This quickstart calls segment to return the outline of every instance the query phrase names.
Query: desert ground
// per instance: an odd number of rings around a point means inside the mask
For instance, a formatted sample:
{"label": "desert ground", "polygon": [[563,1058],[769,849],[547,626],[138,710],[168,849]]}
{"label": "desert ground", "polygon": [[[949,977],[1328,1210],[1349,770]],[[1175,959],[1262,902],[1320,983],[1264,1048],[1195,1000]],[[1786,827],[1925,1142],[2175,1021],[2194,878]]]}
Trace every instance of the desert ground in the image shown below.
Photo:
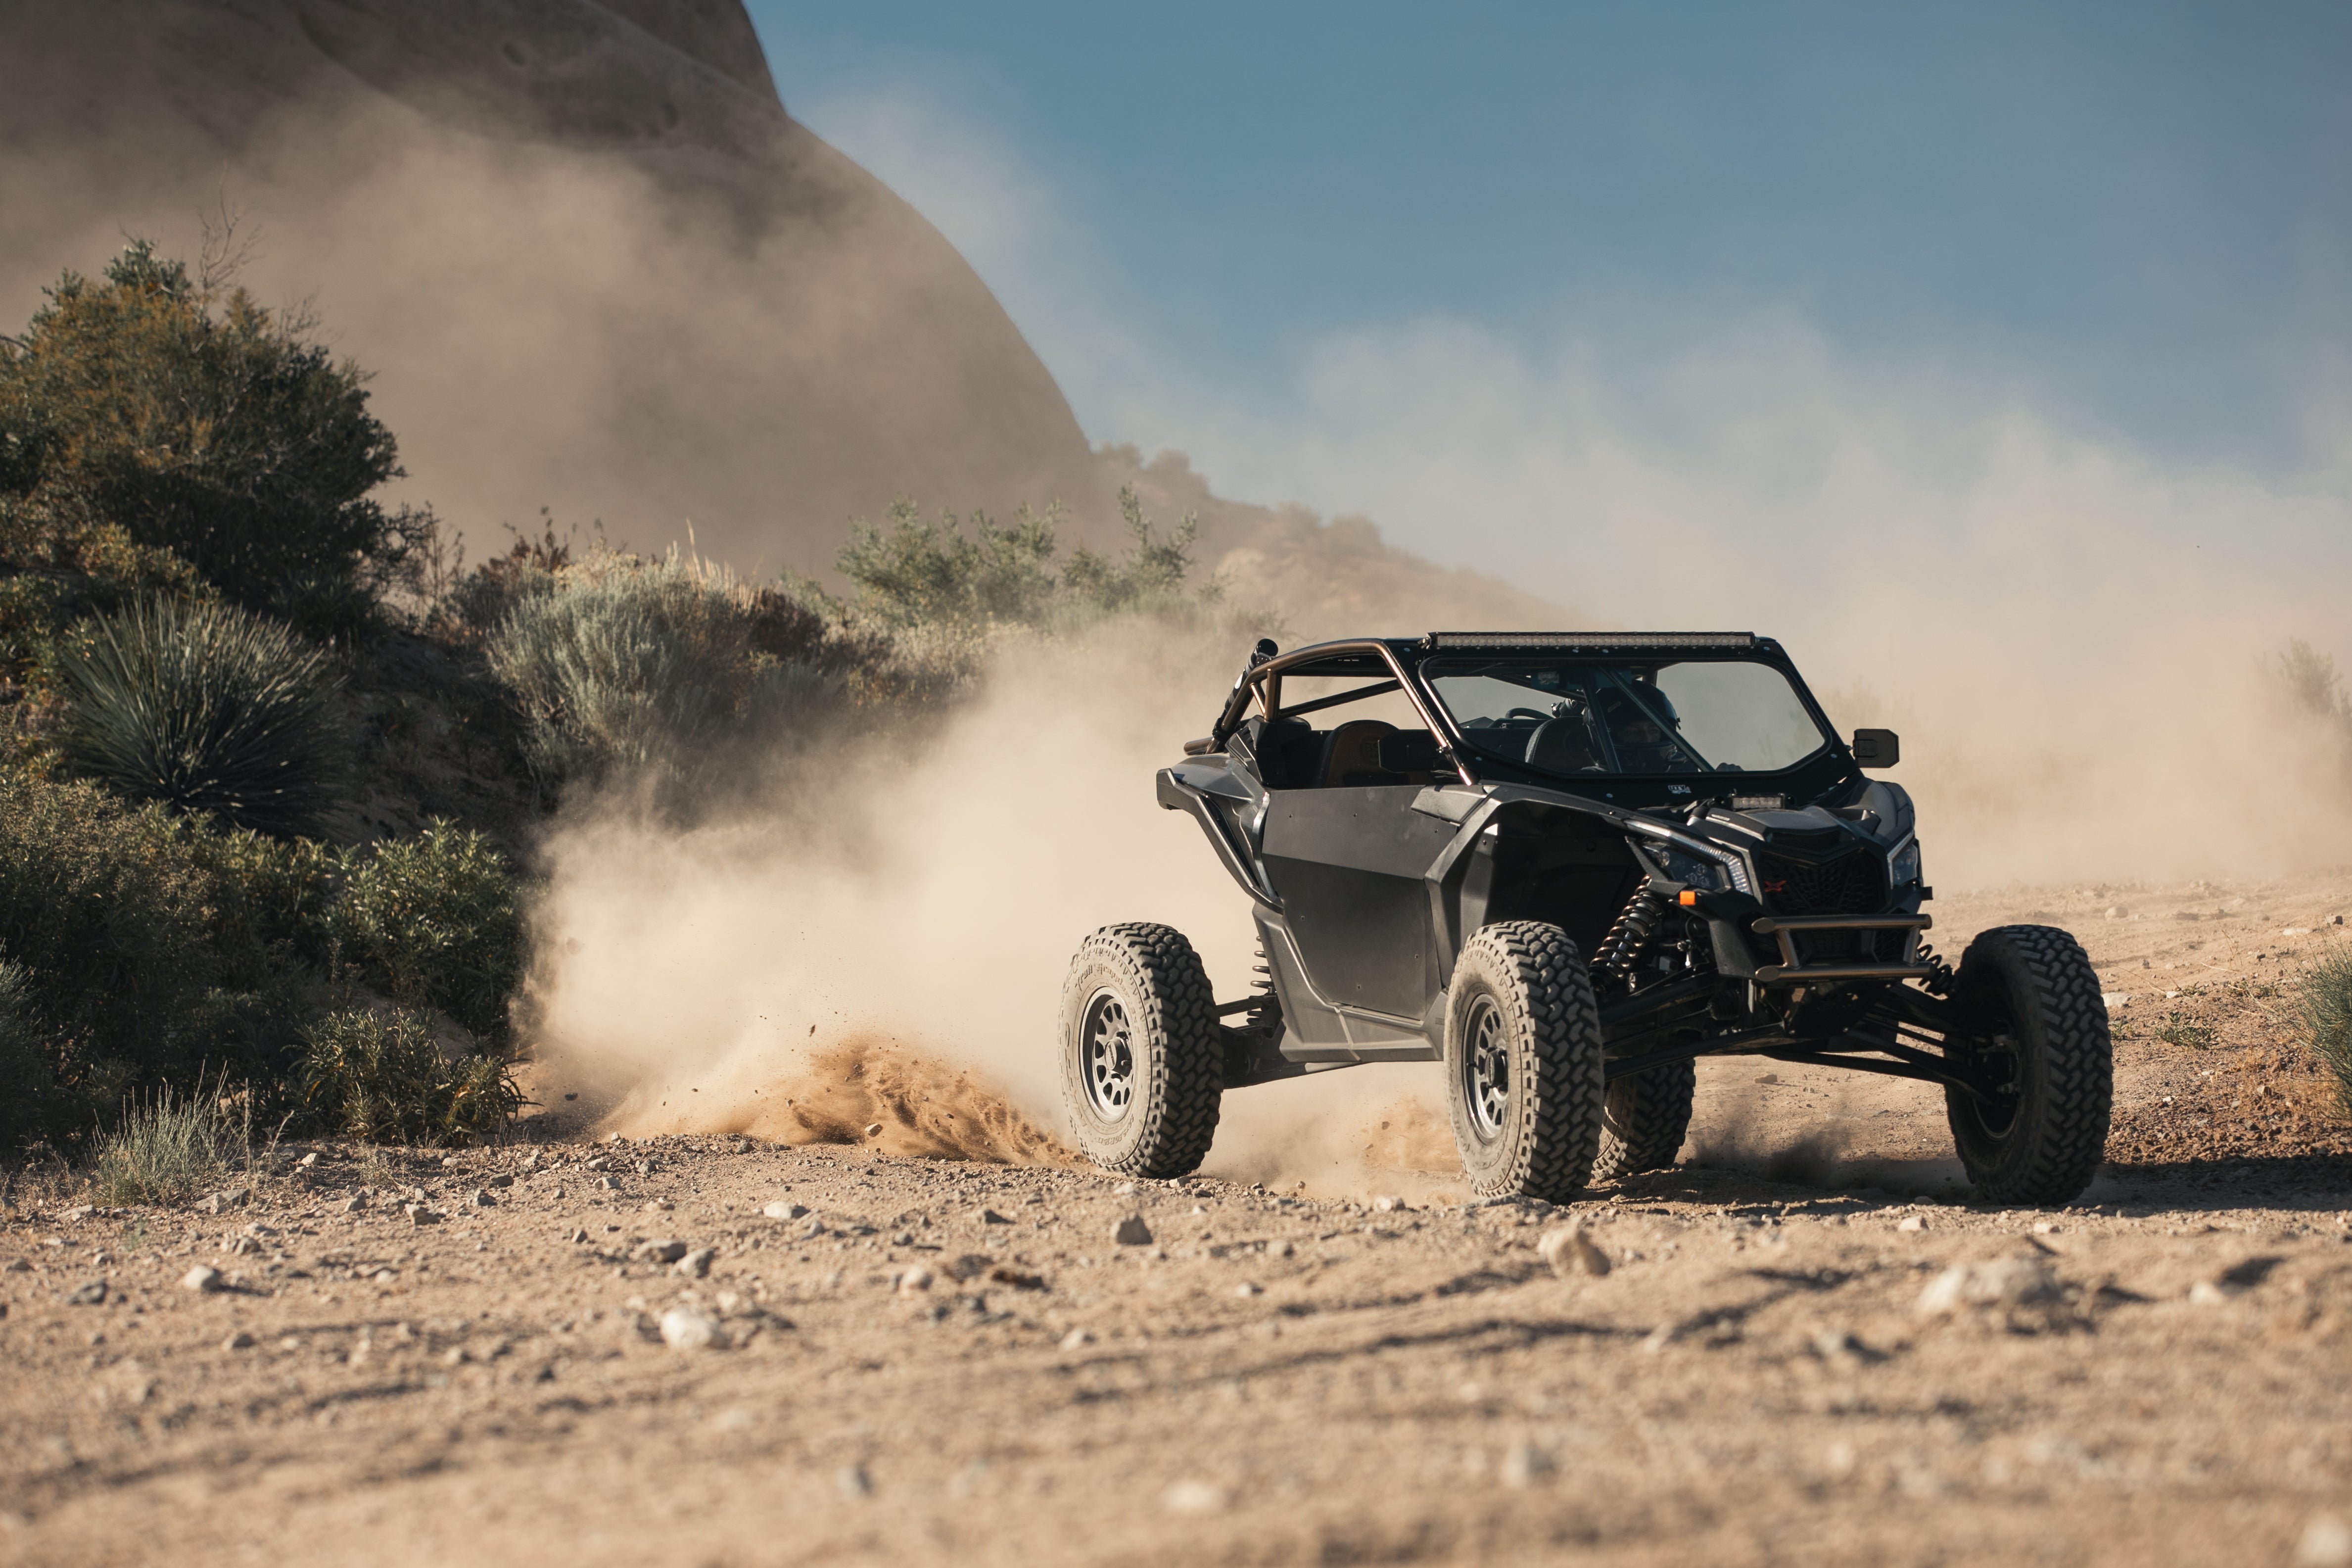
{"label": "desert ground", "polygon": [[1081,1167],[906,1156],[879,1119],[850,1142],[776,1143],[742,1136],[617,1139],[560,1099],[507,1145],[445,1153],[301,1143],[197,1205],[93,1211],[64,1175],[16,1177],[0,1233],[0,1559],[17,1565],[320,1561],[732,1564],[817,1562],[1097,1563],[2147,1563],[2352,1564],[2352,1129],[2293,1037],[2292,977],[2345,934],[2352,876],[2294,883],[2009,889],[1947,897],[1935,907],[1947,955],[1984,925],[2030,919],[2074,929],[2107,980],[2119,1068],[2110,1163],[2075,1207],[2023,1213],[1969,1203],[1933,1090],[1739,1058],[1703,1063],[1698,1122],[1676,1168],[1596,1189],[1577,1205],[1471,1204],[1415,1138],[1365,1133],[1370,1163],[1289,1180],[1129,1183]]}

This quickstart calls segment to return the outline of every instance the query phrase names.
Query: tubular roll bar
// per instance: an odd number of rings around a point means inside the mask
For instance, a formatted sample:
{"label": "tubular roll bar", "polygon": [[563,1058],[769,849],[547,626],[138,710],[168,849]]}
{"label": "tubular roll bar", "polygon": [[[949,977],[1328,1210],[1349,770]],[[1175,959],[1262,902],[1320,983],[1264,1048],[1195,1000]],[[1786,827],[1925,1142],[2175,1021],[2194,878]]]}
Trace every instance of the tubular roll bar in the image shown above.
{"label": "tubular roll bar", "polygon": [[1793,938],[1798,934],[1867,931],[1924,931],[1933,928],[1932,916],[1924,913],[1913,915],[1852,916],[1759,916],[1748,926],[1755,934],[1777,937],[1784,962],[1758,967],[1754,977],[1759,984],[1808,984],[1817,981],[1874,980],[1900,981],[1929,978],[1934,973],[1932,965],[1868,963],[1806,965],[1798,956]]}
{"label": "tubular roll bar", "polygon": [[[1281,680],[1286,669],[1343,655],[1373,656],[1386,668],[1396,689],[1402,692],[1423,724],[1436,739],[1462,784],[1475,788],[1481,781],[1464,762],[1460,735],[1405,669],[1391,647],[1380,640],[1363,639],[1318,644],[1275,658],[1246,670],[1232,693],[1210,739],[1212,748],[1222,743],[1238,727],[1254,697],[1259,702],[1269,722],[1281,713]],[[1331,703],[1319,700],[1297,710],[1305,712]],[[1341,694],[1348,699],[1375,694],[1373,689]]]}

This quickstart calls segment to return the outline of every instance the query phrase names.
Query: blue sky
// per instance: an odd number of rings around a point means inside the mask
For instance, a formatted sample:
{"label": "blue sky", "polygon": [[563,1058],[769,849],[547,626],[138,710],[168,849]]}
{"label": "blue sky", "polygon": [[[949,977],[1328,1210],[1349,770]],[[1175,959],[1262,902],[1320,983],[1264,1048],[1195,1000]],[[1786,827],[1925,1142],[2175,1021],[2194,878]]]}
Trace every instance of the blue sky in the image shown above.
{"label": "blue sky", "polygon": [[[1204,378],[1267,384],[1324,333],[1435,315],[1528,338],[1565,331],[1640,356],[1769,312],[1803,320],[1838,351],[1997,382],[2086,427],[2267,464],[2294,458],[2314,389],[2340,373],[2352,302],[2352,7],[2339,5],[1580,5],[869,4],[826,8],[756,0],[751,7],[787,106],[926,205],[916,151],[870,123],[877,102],[930,116],[934,136],[1013,165],[1088,267],[1095,302]],[[1082,365],[1058,366],[1092,435],[1154,442],[1160,433],[1122,428]],[[1006,265],[986,241],[968,246],[985,273]],[[992,278],[1021,315],[1025,279]],[[1057,324],[1025,321],[1053,361]]]}
{"label": "blue sky", "polygon": [[2192,686],[2210,699],[2294,635],[2352,663],[2352,6],[2131,4],[1478,5],[869,4],[831,10],[752,0],[786,107],[910,199],[969,257],[1058,378],[1090,437],[1182,451],[1222,495],[1371,518],[1391,541],[1446,565],[1474,565],[1608,625],[1770,626],[1837,682],[1987,703],[1987,723],[2014,723],[2018,690],[2047,693],[2050,733],[2079,728],[2082,680],[2147,692],[2158,728]]}

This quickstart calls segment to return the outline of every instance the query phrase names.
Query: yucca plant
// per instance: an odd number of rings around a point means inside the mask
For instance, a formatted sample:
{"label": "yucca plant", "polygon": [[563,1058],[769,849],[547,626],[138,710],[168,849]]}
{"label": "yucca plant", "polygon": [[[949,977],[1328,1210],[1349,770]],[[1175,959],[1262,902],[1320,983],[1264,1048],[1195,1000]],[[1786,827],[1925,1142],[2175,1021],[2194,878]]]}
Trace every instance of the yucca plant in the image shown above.
{"label": "yucca plant", "polygon": [[332,700],[336,681],[327,656],[276,622],[229,605],[157,596],[90,621],[88,640],[60,661],[70,709],[59,740],[69,762],[123,794],[231,826],[285,836],[310,828],[331,804],[345,749]]}

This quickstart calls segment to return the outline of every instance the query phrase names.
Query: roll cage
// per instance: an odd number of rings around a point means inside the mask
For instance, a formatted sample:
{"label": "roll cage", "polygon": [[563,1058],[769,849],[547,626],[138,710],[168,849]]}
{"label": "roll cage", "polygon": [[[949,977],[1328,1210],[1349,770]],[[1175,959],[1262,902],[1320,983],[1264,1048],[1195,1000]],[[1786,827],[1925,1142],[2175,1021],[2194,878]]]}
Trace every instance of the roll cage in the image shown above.
{"label": "roll cage", "polygon": [[[1418,638],[1345,638],[1270,655],[1265,642],[1236,682],[1210,735],[1186,743],[1185,752],[1196,756],[1224,751],[1255,709],[1269,723],[1393,691],[1403,696],[1437,743],[1439,761],[1462,784],[1475,788],[1489,782],[1520,784],[1576,795],[1594,795],[1597,806],[1677,810],[1706,802],[1776,793],[1791,804],[1818,800],[1861,784],[1862,768],[1779,643],[1749,633],[1432,633]],[[1574,780],[1482,752],[1428,685],[1422,668],[1433,656],[1559,654],[1596,661],[1616,658],[1761,663],[1781,675],[1828,743],[1787,770],[1737,773],[1619,773]],[[1369,684],[1285,707],[1281,697],[1285,679],[1362,679]]]}

